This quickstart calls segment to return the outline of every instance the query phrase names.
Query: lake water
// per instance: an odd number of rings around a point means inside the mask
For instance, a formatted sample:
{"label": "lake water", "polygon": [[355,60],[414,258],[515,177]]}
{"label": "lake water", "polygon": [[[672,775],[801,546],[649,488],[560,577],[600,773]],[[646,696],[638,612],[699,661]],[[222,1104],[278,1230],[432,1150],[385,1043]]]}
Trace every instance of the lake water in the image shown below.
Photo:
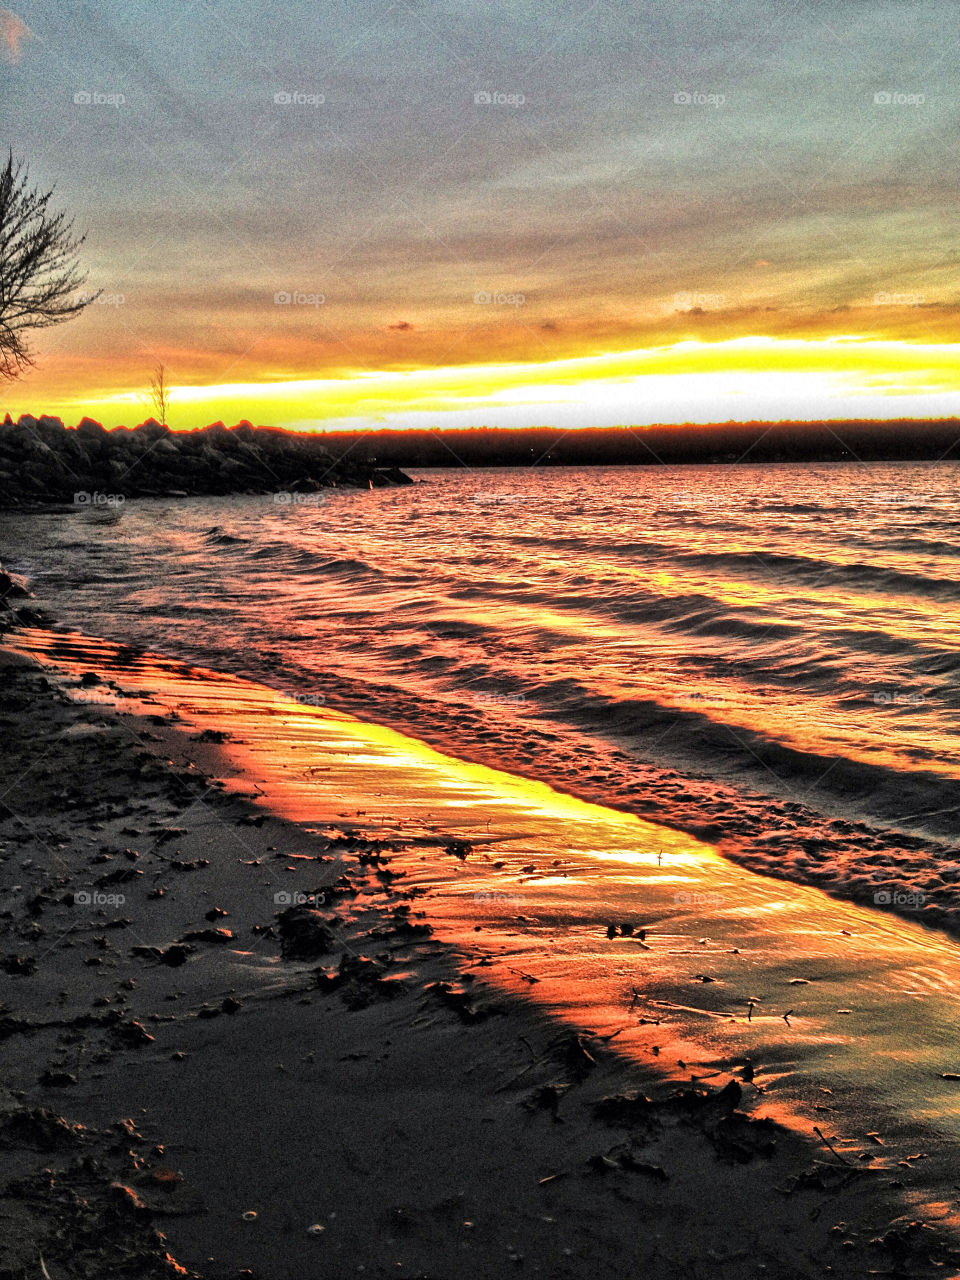
{"label": "lake water", "polygon": [[125,503],[112,523],[89,509],[0,516],[0,543],[7,565],[32,577],[39,600],[71,627],[255,678],[310,704],[332,707],[400,729],[453,755],[542,780],[577,796],[649,817],[715,842],[734,861],[951,928],[960,920],[956,836],[960,799],[957,672],[960,667],[960,465],[945,463],[425,471],[410,488]]}

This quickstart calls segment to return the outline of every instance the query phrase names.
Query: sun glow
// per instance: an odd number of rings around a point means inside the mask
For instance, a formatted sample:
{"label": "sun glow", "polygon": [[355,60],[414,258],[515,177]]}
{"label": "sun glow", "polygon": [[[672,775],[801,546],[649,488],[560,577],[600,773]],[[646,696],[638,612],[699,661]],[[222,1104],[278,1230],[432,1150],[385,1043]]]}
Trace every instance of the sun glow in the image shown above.
{"label": "sun glow", "polygon": [[[943,416],[960,412],[960,345],[864,339],[852,334],[814,340],[748,337],[712,342],[686,340],[669,345],[541,362],[459,365],[408,370],[348,371],[337,377],[284,379],[173,386],[171,419],[175,427],[192,428],[219,419],[229,422],[245,419],[296,429],[314,430],[392,426],[421,427],[644,424],[658,422],[807,418]],[[56,412],[69,421],[92,415],[109,426],[132,425],[146,416],[142,391],[126,388],[40,406],[23,406],[19,412]]]}

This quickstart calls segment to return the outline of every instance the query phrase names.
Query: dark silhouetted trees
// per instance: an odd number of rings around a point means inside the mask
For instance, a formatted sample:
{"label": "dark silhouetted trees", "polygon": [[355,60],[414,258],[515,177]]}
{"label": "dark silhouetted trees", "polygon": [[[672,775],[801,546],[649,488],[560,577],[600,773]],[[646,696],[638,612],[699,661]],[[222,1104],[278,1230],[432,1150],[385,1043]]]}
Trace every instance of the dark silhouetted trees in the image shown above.
{"label": "dark silhouetted trees", "polygon": [[29,187],[27,171],[21,163],[14,161],[12,150],[0,175],[0,379],[13,379],[34,362],[27,340],[31,332],[59,324],[80,312],[92,299],[78,294],[86,278],[79,268],[76,255],[85,238],[74,236],[72,224],[63,213],[52,213],[49,206],[52,193]]}

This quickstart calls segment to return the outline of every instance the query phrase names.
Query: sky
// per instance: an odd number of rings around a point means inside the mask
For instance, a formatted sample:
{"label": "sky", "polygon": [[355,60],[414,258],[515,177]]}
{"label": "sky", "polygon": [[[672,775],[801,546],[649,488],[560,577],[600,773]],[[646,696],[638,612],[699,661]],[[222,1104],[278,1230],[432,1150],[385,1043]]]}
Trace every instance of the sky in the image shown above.
{"label": "sky", "polygon": [[943,416],[960,413],[960,249],[955,175],[960,157],[960,11],[948,0],[648,0],[644,3],[511,0],[289,0],[281,7],[262,0],[22,0],[0,11],[0,137],[83,232],[88,292],[103,291],[78,319],[36,337],[37,367],[0,391],[0,410],[132,424],[148,415],[143,399],[153,366],[163,362],[173,387],[170,424],[183,428],[243,418],[287,427],[601,425],[744,419]]}

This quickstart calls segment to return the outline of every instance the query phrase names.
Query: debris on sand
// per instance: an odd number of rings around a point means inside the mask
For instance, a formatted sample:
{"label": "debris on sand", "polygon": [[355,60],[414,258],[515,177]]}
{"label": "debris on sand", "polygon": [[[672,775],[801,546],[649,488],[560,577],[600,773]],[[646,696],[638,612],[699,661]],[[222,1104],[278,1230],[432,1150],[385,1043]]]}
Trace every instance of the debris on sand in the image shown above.
{"label": "debris on sand", "polygon": [[588,1044],[589,1037],[584,1033],[573,1033],[560,1036],[552,1044],[553,1051],[559,1055],[564,1064],[576,1080],[583,1080],[597,1065],[597,1060]]}
{"label": "debris on sand", "polygon": [[471,991],[461,984],[444,981],[440,981],[426,986],[427,993],[431,994],[445,1006],[453,1011],[466,1023],[475,1023],[484,1019],[497,1010],[488,1006],[481,1006],[477,1004]]}
{"label": "debris on sand", "polygon": [[523,1104],[529,1111],[548,1110],[554,1122],[562,1122],[558,1113],[559,1104],[562,1097],[572,1086],[568,1083],[561,1082],[545,1084],[536,1089]]}
{"label": "debris on sand", "polygon": [[112,1029],[113,1035],[119,1042],[128,1047],[140,1047],[154,1042],[154,1038],[138,1020],[119,1021]]}
{"label": "debris on sand", "polygon": [[156,1176],[148,1161],[147,1142],[128,1121],[123,1127],[101,1130],[81,1126],[44,1108],[17,1107],[0,1114],[0,1147],[15,1152],[20,1173],[2,1187],[4,1232],[0,1238],[0,1276],[14,1280],[38,1280],[70,1276],[90,1280],[121,1275],[142,1280],[187,1280],[195,1275],[171,1258],[165,1236],[153,1224],[154,1215],[194,1214],[204,1207],[196,1193],[184,1188],[179,1174],[171,1184]]}
{"label": "debris on sand", "polygon": [[395,998],[406,990],[406,983],[400,978],[388,976],[383,965],[377,961],[354,953],[345,953],[341,958],[338,969],[332,973],[322,968],[315,971],[317,985],[321,991],[328,993],[337,992],[347,1007],[352,1010],[364,1009],[376,1001]]}
{"label": "debris on sand", "polygon": [[444,848],[445,852],[463,861],[474,851],[474,846],[467,841],[460,839],[451,839],[445,844]]}
{"label": "debris on sand", "polygon": [[82,1142],[85,1131],[83,1125],[70,1123],[62,1116],[44,1107],[32,1108],[19,1108],[0,1117],[0,1146],[24,1146],[47,1152],[71,1148]]}
{"label": "debris on sand", "polygon": [[74,1074],[63,1071],[46,1070],[39,1079],[39,1083],[43,1086],[49,1088],[62,1088],[78,1085],[78,1077]]}
{"label": "debris on sand", "polygon": [[629,1144],[620,1144],[603,1153],[592,1155],[587,1162],[589,1167],[593,1172],[602,1174],[614,1171],[627,1171],[644,1174],[659,1181],[668,1181],[668,1175],[661,1166],[637,1159]]}
{"label": "debris on sand", "polygon": [[185,934],[181,941],[186,942],[203,942],[213,944],[227,944],[235,941],[235,935],[231,930],[224,928],[211,928],[192,931]]}
{"label": "debris on sand", "polygon": [[285,959],[311,959],[330,953],[337,945],[337,939],[322,913],[314,908],[296,906],[285,909],[277,915],[282,954]]}
{"label": "debris on sand", "polygon": [[645,1095],[638,1093],[607,1096],[599,1100],[594,1107],[594,1116],[608,1125],[630,1128],[643,1127],[650,1128],[656,1121],[657,1109],[651,1099]]}
{"label": "debris on sand", "polygon": [[136,945],[131,950],[131,954],[153,959],[169,967],[178,967],[186,963],[189,956],[196,949],[191,946],[175,943],[165,949],[155,946]]}
{"label": "debris on sand", "polygon": [[753,1118],[737,1110],[742,1097],[742,1087],[737,1080],[731,1079],[725,1087],[716,1093],[700,1088],[689,1088],[673,1094],[667,1099],[667,1106],[674,1114],[699,1128],[708,1138],[721,1158],[736,1163],[747,1163],[757,1156],[769,1157],[774,1155],[776,1127],[773,1121],[765,1118]]}

